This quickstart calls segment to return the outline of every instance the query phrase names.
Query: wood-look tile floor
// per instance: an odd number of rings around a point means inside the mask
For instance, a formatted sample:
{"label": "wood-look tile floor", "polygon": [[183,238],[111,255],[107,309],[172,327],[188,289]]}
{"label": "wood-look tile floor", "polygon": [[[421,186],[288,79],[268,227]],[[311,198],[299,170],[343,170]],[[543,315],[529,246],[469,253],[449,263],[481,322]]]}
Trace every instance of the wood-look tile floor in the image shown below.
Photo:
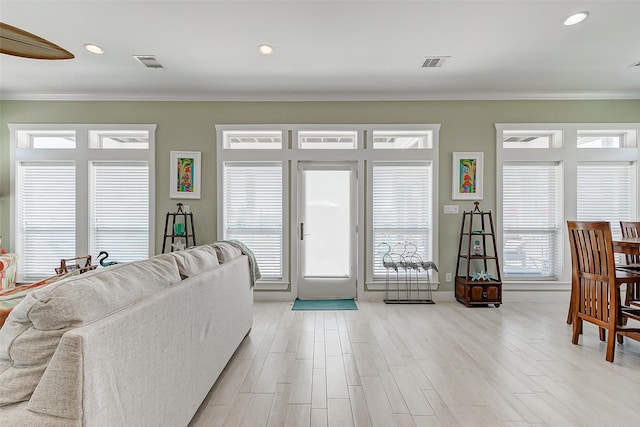
{"label": "wood-look tile floor", "polygon": [[195,415],[189,426],[340,426],[640,426],[640,342],[630,340],[616,346],[615,363],[605,362],[605,344],[599,341],[597,327],[586,323],[579,345],[570,344],[571,327],[565,324],[567,303],[507,303],[498,308],[467,308],[456,302],[439,302],[435,305],[387,305],[375,302],[358,302],[359,311],[291,311],[291,302],[255,302],[253,327]]}

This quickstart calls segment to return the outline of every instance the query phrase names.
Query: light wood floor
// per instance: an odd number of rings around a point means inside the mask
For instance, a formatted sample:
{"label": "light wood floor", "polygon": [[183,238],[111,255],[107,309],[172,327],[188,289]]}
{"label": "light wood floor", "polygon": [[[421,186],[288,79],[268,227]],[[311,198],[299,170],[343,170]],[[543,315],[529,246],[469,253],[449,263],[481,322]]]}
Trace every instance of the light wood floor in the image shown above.
{"label": "light wood floor", "polygon": [[630,340],[616,347],[615,363],[605,362],[605,345],[599,341],[596,327],[586,322],[579,346],[570,344],[571,327],[565,324],[567,303],[507,303],[498,308],[467,308],[455,302],[440,302],[435,305],[388,305],[372,302],[358,302],[359,311],[291,311],[291,302],[256,302],[254,313],[254,326],[203,403],[190,425],[194,427],[217,426],[478,426],[640,426],[640,343]]}

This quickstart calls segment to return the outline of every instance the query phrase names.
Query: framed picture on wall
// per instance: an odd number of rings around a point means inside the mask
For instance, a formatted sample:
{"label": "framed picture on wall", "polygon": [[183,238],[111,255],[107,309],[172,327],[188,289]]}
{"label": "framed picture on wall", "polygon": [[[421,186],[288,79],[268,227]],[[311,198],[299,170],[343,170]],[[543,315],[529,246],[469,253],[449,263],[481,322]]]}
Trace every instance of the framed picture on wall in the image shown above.
{"label": "framed picture on wall", "polygon": [[171,151],[170,156],[170,198],[179,199],[200,199],[201,195],[201,152]]}
{"label": "framed picture on wall", "polygon": [[452,200],[482,200],[483,196],[483,152],[453,152],[453,177]]}

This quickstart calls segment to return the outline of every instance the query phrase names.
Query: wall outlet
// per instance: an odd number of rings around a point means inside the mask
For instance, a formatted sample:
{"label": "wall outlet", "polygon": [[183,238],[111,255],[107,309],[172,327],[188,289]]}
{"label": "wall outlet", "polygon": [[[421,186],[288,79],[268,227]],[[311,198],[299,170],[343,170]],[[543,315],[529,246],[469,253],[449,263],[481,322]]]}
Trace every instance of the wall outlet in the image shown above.
{"label": "wall outlet", "polygon": [[446,282],[451,282],[452,280],[452,273],[446,273],[445,278]]}
{"label": "wall outlet", "polygon": [[459,212],[459,205],[444,205],[444,208],[443,213],[446,214],[458,214]]}

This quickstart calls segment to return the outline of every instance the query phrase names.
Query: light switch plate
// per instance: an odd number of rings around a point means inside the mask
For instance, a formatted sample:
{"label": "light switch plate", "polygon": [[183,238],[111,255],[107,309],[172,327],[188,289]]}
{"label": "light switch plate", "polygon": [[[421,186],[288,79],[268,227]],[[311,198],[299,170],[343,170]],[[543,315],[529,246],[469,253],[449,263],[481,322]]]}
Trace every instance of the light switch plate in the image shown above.
{"label": "light switch plate", "polygon": [[458,214],[459,212],[459,205],[444,205],[444,209],[443,213],[446,214]]}

